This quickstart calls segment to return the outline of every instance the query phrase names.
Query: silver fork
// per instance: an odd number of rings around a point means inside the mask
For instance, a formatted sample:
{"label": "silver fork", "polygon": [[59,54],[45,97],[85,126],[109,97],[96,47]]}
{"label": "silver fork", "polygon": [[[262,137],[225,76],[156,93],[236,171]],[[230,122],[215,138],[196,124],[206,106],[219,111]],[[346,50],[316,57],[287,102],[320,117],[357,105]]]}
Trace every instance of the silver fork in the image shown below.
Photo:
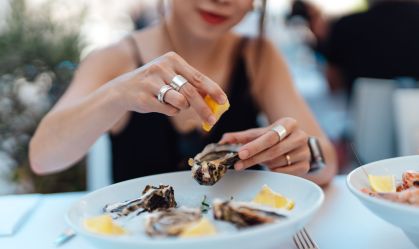
{"label": "silver fork", "polygon": [[293,236],[293,240],[298,249],[319,249],[319,248],[312,238],[310,236],[304,227],[303,229],[298,232]]}

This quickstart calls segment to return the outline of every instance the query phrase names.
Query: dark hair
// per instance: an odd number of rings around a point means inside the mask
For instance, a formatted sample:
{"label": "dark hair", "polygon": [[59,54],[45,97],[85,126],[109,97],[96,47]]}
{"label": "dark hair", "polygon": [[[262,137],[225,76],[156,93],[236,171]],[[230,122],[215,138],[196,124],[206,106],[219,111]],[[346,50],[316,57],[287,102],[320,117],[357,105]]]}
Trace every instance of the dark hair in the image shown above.
{"label": "dark hair", "polygon": [[296,17],[300,17],[304,19],[305,21],[310,22],[311,17],[310,16],[308,9],[307,3],[305,1],[299,0],[294,0],[291,6],[291,10],[289,14],[287,15],[286,20],[289,21],[293,18]]}
{"label": "dark hair", "polygon": [[258,26],[259,32],[259,37],[263,37],[263,36],[265,32],[265,26],[266,12],[267,0],[261,0],[261,6]]}

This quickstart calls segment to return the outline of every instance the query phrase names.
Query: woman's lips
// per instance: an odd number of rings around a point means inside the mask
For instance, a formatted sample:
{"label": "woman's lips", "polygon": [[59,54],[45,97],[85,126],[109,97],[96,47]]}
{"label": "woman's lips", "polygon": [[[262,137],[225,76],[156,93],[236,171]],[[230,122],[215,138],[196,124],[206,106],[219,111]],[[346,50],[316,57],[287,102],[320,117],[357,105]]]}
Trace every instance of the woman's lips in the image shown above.
{"label": "woman's lips", "polygon": [[213,25],[217,25],[222,23],[226,21],[228,18],[224,16],[218,15],[210,12],[204,11],[201,10],[200,13],[201,17],[208,23]]}

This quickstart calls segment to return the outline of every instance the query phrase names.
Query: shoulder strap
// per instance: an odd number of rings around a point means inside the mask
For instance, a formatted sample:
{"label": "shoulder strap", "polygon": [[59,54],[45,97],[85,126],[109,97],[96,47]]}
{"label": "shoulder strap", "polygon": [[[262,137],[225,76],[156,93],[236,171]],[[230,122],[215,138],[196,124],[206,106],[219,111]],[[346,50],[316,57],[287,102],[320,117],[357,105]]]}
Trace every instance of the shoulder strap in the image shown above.
{"label": "shoulder strap", "polygon": [[128,35],[127,38],[131,45],[133,51],[135,62],[138,68],[139,67],[143,65],[143,61],[141,55],[140,50],[136,41],[132,34],[130,35]]}
{"label": "shoulder strap", "polygon": [[243,56],[244,47],[245,48],[248,42],[249,38],[250,37],[244,36],[240,38],[240,40],[237,45],[235,49],[237,50],[234,53],[234,55],[237,61],[239,59]]}

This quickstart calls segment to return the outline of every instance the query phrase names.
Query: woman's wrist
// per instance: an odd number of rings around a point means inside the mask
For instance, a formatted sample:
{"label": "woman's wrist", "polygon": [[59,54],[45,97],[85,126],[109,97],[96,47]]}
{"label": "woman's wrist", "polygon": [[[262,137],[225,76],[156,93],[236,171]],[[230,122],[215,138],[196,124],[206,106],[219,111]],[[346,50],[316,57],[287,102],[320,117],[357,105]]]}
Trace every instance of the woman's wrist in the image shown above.
{"label": "woman's wrist", "polygon": [[113,82],[108,83],[110,84],[105,84],[103,87],[99,88],[97,92],[99,99],[103,100],[104,102],[104,108],[106,108],[106,110],[110,110],[111,112],[120,113],[124,113],[129,110],[130,110],[127,96],[126,96],[120,88],[122,88],[117,84],[113,84]]}

